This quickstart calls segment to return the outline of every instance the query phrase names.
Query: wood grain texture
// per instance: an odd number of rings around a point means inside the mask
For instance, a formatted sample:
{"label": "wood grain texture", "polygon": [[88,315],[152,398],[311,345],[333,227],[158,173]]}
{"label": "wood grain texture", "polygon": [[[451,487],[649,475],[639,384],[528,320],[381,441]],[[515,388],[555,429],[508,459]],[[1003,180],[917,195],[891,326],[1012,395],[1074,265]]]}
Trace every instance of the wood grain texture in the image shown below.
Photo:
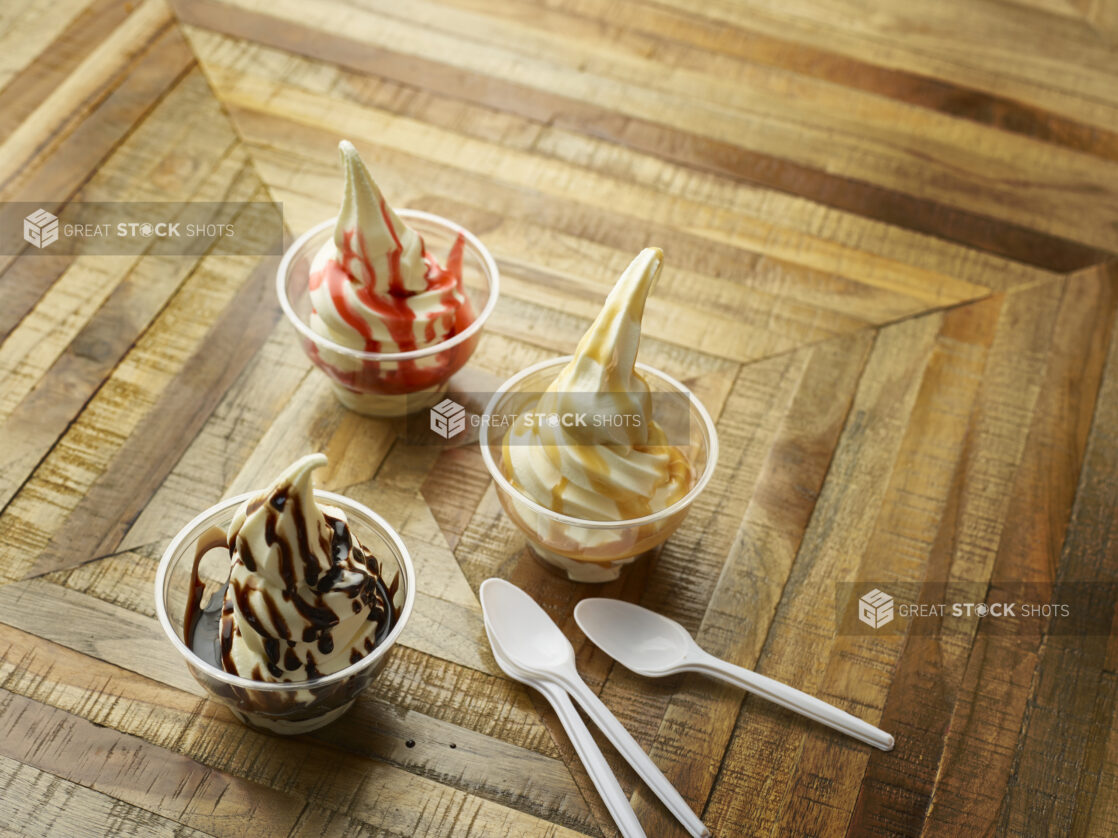
{"label": "wood grain texture", "polygon": [[[719,836],[1112,836],[1118,829],[1118,662],[1113,591],[1118,582],[1118,16],[1104,0],[950,0],[936,4],[839,0],[414,0],[320,0],[312,14],[297,0],[61,0],[0,7],[0,225],[22,223],[6,202],[31,201],[53,210],[71,201],[282,201],[288,236],[336,212],[338,139],[353,139],[391,202],[453,217],[482,237],[500,266],[502,298],[455,390],[482,393],[529,364],[572,351],[619,272],[642,246],[662,246],[667,267],[645,310],[641,359],[686,382],[716,418],[722,450],[715,477],[660,554],[604,586],[569,584],[536,562],[502,509],[475,444],[409,445],[402,423],[349,414],[306,359],[272,296],[276,258],[238,255],[0,256],[0,835],[614,836],[616,830],[556,718],[539,696],[502,675],[485,644],[477,588],[490,575],[509,579],[535,596],[573,642],[579,671]],[[250,731],[207,698],[160,633],[151,593],[160,554],[186,520],[223,497],[263,485],[283,463],[317,450],[331,458],[318,483],[379,510],[408,542],[420,581],[414,616],[382,674],[339,722],[292,740]],[[636,601],[679,620],[709,651],[816,694],[894,733],[897,749],[883,754],[700,675],[644,680],[616,665],[577,630],[571,609],[588,594]],[[941,619],[932,632],[848,633],[835,618],[840,582],[913,585],[921,602],[972,586],[995,595],[1024,580],[1048,586],[1055,602],[1096,590],[1075,634],[1049,623],[1019,636],[976,619]],[[651,837],[684,833],[610,746],[603,750]]]}
{"label": "wood grain texture", "polygon": [[[57,775],[39,770],[26,763],[0,756],[0,820],[8,826],[0,827],[0,835],[45,838],[60,834],[84,838],[96,838],[106,835],[136,836],[183,836],[187,838],[200,838],[212,834],[184,826],[180,820],[159,816],[148,809],[126,803],[118,798],[62,779]],[[18,830],[8,828],[18,825]]]}

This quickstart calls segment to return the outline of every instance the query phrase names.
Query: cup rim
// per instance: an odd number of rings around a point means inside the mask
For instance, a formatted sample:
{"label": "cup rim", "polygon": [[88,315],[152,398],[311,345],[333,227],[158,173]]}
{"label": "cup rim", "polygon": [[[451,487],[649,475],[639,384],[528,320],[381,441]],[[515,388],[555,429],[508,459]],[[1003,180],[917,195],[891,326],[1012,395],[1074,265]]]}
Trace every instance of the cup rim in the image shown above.
{"label": "cup rim", "polygon": [[[719,448],[716,427],[707,409],[691,390],[667,373],[638,361],[634,367],[641,372],[653,375],[687,396],[692,409],[700,415],[709,439],[706,465],[703,472],[689,492],[663,510],[637,518],[608,521],[581,518],[556,512],[545,507],[514,486],[503,474],[491,455],[489,442],[491,425],[487,421],[481,424],[479,443],[486,467],[500,488],[537,513],[556,521],[588,529],[614,529],[634,527],[657,522],[689,507],[710,481],[717,464]],[[569,363],[574,356],[569,355],[539,362],[524,369],[509,378],[496,390],[484,409],[484,416],[492,415],[500,398],[527,377],[543,369]]]}
{"label": "cup rim", "polygon": [[404,603],[391,630],[381,642],[360,660],[334,673],[314,679],[289,682],[265,682],[231,674],[204,661],[180,638],[167,613],[164,597],[164,588],[171,561],[183,543],[210,517],[236,507],[260,493],[246,492],[221,501],[200,513],[180,529],[165,550],[160,560],[155,580],[155,601],[157,617],[165,633],[187,662],[216,680],[232,686],[261,691],[284,692],[323,687],[346,680],[383,656],[395,643],[412,612],[416,596],[415,573],[410,554],[398,533],[384,518],[366,506],[345,496],[319,489],[314,489],[315,498],[344,508],[349,507],[373,520],[382,530],[382,534],[396,550],[406,585]]}
{"label": "cup rim", "polygon": [[418,210],[397,209],[396,213],[404,220],[415,219],[443,227],[456,235],[461,235],[480,257],[489,280],[489,293],[485,305],[466,329],[450,338],[419,349],[394,353],[367,352],[339,344],[313,331],[295,312],[287,293],[286,278],[295,255],[312,238],[336,224],[337,216],[316,224],[296,239],[284,253],[276,273],[276,293],[285,316],[304,337],[328,350],[364,361],[386,362],[414,360],[441,352],[465,342],[479,332],[495,307],[499,294],[499,269],[488,248],[471,232],[457,223],[436,214]]}

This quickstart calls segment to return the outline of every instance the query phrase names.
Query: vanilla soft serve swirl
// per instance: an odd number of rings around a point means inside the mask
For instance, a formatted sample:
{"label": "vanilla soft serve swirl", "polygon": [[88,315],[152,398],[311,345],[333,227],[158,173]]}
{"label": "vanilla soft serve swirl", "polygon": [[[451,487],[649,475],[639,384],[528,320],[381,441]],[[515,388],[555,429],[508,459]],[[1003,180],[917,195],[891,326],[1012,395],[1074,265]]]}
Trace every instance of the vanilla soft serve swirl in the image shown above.
{"label": "vanilla soft serve swirl", "polygon": [[375,647],[377,632],[391,621],[391,606],[380,583],[376,559],[361,546],[351,532],[342,510],[317,506],[310,472],[328,462],[323,454],[305,456],[285,470],[269,488],[240,506],[227,532],[232,566],[221,614],[220,643],[221,665],[226,671],[262,681],[300,681],[333,673],[356,662]]}
{"label": "vanilla soft serve swirl", "polygon": [[[308,285],[311,304],[310,329],[335,343],[357,351],[390,354],[417,350],[445,341],[467,327],[475,317],[462,285],[464,238],[459,236],[447,257],[445,268],[427,251],[422,237],[405,224],[383,197],[353,145],[345,140],[338,145],[346,178],[343,199],[332,238],[325,242],[312,261]],[[320,360],[337,371],[336,380],[359,389],[374,378],[385,392],[411,392],[430,385],[433,372],[450,361],[438,355],[403,361],[364,362],[328,348],[319,348]],[[363,372],[364,380],[351,378]]]}
{"label": "vanilla soft serve swirl", "polygon": [[[643,250],[626,269],[607,298],[604,307],[575,350],[574,356],[543,394],[534,410],[522,412],[502,443],[503,470],[516,487],[547,509],[582,519],[614,521],[638,518],[663,510],[682,497],[691,488],[690,466],[679,451],[666,443],[664,432],[652,419],[652,399],[647,383],[635,368],[645,300],[661,270],[663,255],[657,247]],[[578,540],[596,542],[576,546],[602,546],[617,536],[602,530],[595,536],[584,530]],[[580,414],[594,418],[584,424],[563,420]],[[540,417],[558,417],[550,422]]]}

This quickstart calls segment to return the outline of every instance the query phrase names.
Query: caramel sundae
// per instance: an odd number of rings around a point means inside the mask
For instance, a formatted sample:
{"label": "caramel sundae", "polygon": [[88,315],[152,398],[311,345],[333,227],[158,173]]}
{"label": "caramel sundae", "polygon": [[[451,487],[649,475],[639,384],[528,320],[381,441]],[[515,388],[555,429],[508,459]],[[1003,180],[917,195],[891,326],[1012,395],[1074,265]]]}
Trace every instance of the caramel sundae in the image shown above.
{"label": "caramel sundae", "polygon": [[[695,487],[697,470],[707,479],[706,458],[713,437],[696,438],[694,445],[673,446],[654,415],[653,390],[636,362],[645,301],[662,268],[663,254],[658,248],[647,248],[634,259],[608,295],[604,307],[577,346],[573,357],[549,378],[542,365],[522,373],[517,384],[523,393],[533,381],[549,381],[534,404],[517,407],[517,417],[499,443],[500,473],[514,491],[500,494],[506,509],[529,536],[537,553],[567,571],[571,578],[594,581],[617,576],[617,566],[663,541],[683,518],[687,505],[678,503]],[[709,418],[687,390],[659,373],[654,377],[661,395],[673,389],[709,422]],[[542,514],[521,501],[524,496],[553,515]],[[510,394],[499,393],[493,404],[503,404]],[[488,458],[497,450],[484,450]]]}

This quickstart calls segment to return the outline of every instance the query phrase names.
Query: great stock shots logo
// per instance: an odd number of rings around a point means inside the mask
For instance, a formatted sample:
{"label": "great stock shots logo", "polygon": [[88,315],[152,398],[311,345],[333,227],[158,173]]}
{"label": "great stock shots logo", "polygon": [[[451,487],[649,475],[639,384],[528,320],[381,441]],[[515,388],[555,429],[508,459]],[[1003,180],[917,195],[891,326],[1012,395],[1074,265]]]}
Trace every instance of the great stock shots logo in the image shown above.
{"label": "great stock shots logo", "polygon": [[59,222],[57,217],[44,209],[40,208],[24,218],[23,229],[23,239],[28,243],[40,249],[48,246],[58,240],[59,234]]}
{"label": "great stock shots logo", "polygon": [[219,255],[279,255],[283,253],[284,233],[282,205],[270,202],[70,202],[48,211],[37,202],[0,202],[0,254],[36,257],[115,255],[190,256]]}
{"label": "great stock shots logo", "polygon": [[851,582],[837,582],[835,586],[836,623],[840,634],[856,636],[935,636],[944,631],[981,631],[990,635],[1029,637],[1053,636],[1112,637],[1118,618],[1114,604],[1118,599],[1118,582],[1097,580],[1030,583],[1003,580],[996,583],[960,580],[891,580],[873,581],[864,579]]}
{"label": "great stock shots logo", "polygon": [[430,409],[430,429],[444,439],[453,438],[465,430],[466,426],[466,408],[451,399],[447,398],[437,404]]}
{"label": "great stock shots logo", "polygon": [[879,589],[875,588],[861,597],[858,606],[858,617],[860,621],[875,629],[885,625],[892,621],[894,617],[894,601],[892,597]]}
{"label": "great stock shots logo", "polygon": [[[639,437],[645,424],[654,421],[665,445],[686,446],[695,444],[691,431],[691,404],[687,393],[668,393],[610,394],[608,399],[594,393],[566,393],[518,391],[508,404],[491,407],[502,393],[453,389],[432,407],[429,393],[417,393],[405,422],[404,435],[409,444],[442,446],[470,444],[486,436],[495,444],[514,446],[539,444],[541,439],[548,445],[627,445],[630,436]],[[546,396],[562,403],[541,408],[538,403]],[[648,405],[643,409],[617,409],[634,403]]]}

